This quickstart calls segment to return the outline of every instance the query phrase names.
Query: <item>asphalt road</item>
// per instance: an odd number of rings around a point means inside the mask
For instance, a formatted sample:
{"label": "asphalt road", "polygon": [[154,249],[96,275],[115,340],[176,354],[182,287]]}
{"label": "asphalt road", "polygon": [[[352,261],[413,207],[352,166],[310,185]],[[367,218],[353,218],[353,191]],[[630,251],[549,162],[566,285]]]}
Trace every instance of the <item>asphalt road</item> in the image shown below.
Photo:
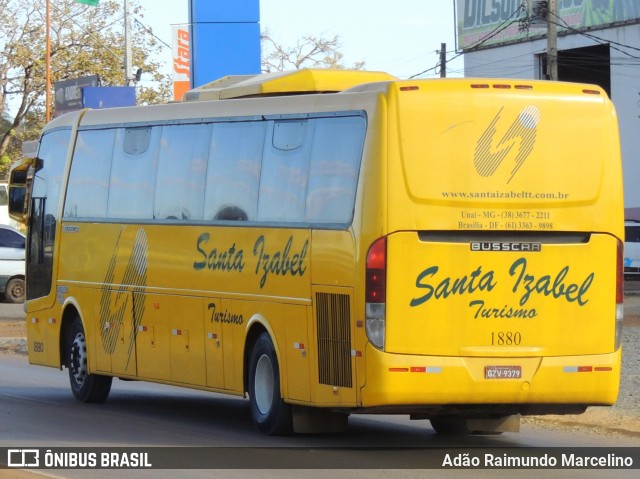
{"label": "asphalt road", "polygon": [[[111,395],[106,403],[98,405],[83,404],[74,400],[69,390],[66,371],[28,365],[25,356],[0,356],[0,447],[84,447],[88,446],[129,447],[157,446],[204,447],[231,447],[231,454],[236,454],[237,468],[248,465],[255,448],[269,448],[268,453],[274,455],[275,464],[285,469],[287,455],[301,452],[292,448],[304,448],[303,455],[325,447],[331,449],[316,454],[323,454],[329,467],[350,467],[352,459],[363,466],[337,474],[333,471],[323,470],[304,472],[309,477],[364,477],[395,478],[426,477],[411,469],[401,469],[405,464],[419,463],[422,448],[460,448],[464,451],[480,447],[637,447],[640,441],[633,437],[616,437],[582,432],[549,430],[533,425],[524,425],[520,433],[508,433],[498,436],[447,437],[435,435],[426,421],[411,421],[406,417],[384,416],[352,416],[348,433],[338,435],[296,435],[289,437],[267,437],[256,432],[250,420],[248,402],[244,399],[154,384],[115,380]],[[65,478],[96,477],[131,477],[132,471],[122,470],[84,471],[47,470],[47,474]],[[544,471],[565,478],[637,477],[637,471]],[[251,477],[300,477],[300,471],[269,470],[251,471]],[[500,471],[510,477],[539,478],[540,470],[523,471]],[[135,471],[135,477],[176,477],[175,472],[155,470],[149,476],[137,475],[143,471]],[[485,470],[465,471],[465,477],[494,477]],[[179,477],[212,477],[196,471],[181,471]],[[215,477],[241,477],[228,469]],[[455,471],[437,471],[439,478]],[[365,470],[369,463],[376,466],[376,470]],[[380,469],[395,469],[391,475]]]}
{"label": "asphalt road", "polygon": [[2,302],[4,303],[0,303],[0,320],[16,320],[25,318],[24,304],[12,304]]}
{"label": "asphalt road", "polygon": [[[540,477],[541,470],[466,470],[462,471],[401,469],[407,464],[420,459],[421,448],[459,448],[463,451],[474,451],[487,447],[640,447],[640,439],[635,436],[615,436],[582,429],[570,430],[549,429],[539,424],[523,424],[521,433],[508,433],[498,436],[447,437],[435,435],[426,421],[411,421],[405,417],[381,416],[352,416],[348,433],[340,435],[298,435],[290,437],[266,437],[256,432],[249,418],[248,403],[245,399],[154,384],[115,380],[111,396],[104,405],[79,404],[70,393],[66,371],[27,365],[26,356],[0,355],[0,447],[111,447],[178,446],[190,449],[201,447],[231,447],[240,467],[249,466],[256,451],[248,448],[266,448],[277,460],[301,449],[309,454],[322,450],[323,458],[330,467],[349,467],[370,460],[370,465],[361,468],[336,470],[318,469],[301,471],[296,469],[224,470],[154,470],[150,471],[112,470],[50,470],[19,473],[14,470],[0,470],[0,478],[38,477],[41,472],[48,477],[69,478],[201,478],[207,477],[226,478],[325,478],[386,478],[462,477],[479,478],[507,477],[532,479]],[[607,470],[565,470],[543,470],[545,478],[636,478],[637,471]],[[0,304],[0,321],[24,318],[22,305]],[[634,299],[630,304],[640,303]]]}

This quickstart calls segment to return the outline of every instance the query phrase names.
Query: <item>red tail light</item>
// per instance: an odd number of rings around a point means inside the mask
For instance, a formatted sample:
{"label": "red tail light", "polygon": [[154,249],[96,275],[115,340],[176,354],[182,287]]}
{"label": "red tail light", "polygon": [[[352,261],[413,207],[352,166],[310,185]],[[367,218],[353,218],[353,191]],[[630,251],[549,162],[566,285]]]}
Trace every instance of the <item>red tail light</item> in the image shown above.
{"label": "red tail light", "polygon": [[366,262],[366,303],[382,303],[386,302],[386,237],[382,237],[375,241],[369,249]]}

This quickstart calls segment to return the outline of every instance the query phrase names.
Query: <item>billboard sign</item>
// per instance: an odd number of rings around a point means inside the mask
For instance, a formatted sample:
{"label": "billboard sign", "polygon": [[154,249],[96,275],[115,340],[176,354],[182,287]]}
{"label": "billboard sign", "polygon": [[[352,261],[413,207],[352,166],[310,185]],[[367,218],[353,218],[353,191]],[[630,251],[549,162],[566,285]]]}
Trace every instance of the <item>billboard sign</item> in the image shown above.
{"label": "billboard sign", "polygon": [[173,46],[173,84],[174,100],[180,101],[184,93],[190,89],[191,75],[191,44],[189,28],[187,25],[174,25],[172,30]]}
{"label": "billboard sign", "polygon": [[[529,31],[521,31],[519,27],[520,21],[526,19],[534,5],[540,3],[534,0],[477,0],[456,0],[457,36],[458,49],[467,50],[526,40],[532,37],[546,34],[545,24],[537,22]],[[557,0],[558,14],[556,21],[559,32],[575,29],[580,30],[597,28],[627,22],[640,22],[640,2],[636,0]]]}
{"label": "billboard sign", "polygon": [[259,0],[189,0],[189,8],[191,28],[191,85],[195,88],[229,75],[238,75],[257,74],[261,72],[260,28],[259,19]]}
{"label": "billboard sign", "polygon": [[75,79],[55,82],[54,86],[55,96],[55,117],[59,116],[70,111],[83,109],[83,95],[82,90],[86,87],[95,87],[99,86],[99,79],[98,75],[92,75]]}
{"label": "billboard sign", "polygon": [[97,109],[119,107],[132,106],[136,106],[136,94],[135,87],[118,86],[112,87],[87,87],[83,88],[83,107]]}

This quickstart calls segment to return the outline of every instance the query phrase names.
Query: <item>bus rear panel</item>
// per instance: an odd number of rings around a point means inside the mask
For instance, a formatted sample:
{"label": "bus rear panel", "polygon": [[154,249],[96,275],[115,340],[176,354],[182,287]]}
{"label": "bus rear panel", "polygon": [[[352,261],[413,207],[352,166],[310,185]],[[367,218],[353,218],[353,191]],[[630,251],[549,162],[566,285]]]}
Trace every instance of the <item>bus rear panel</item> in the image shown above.
{"label": "bus rear panel", "polygon": [[385,296],[368,303],[371,342],[366,351],[366,383],[361,394],[363,407],[440,414],[485,411],[553,413],[581,411],[587,405],[612,405],[617,398],[620,370],[620,339],[622,323],[621,243],[622,233],[621,176],[617,124],[612,105],[601,90],[582,85],[505,81],[462,80],[424,84],[400,82],[389,89],[389,121],[387,234],[372,244],[384,254]]}

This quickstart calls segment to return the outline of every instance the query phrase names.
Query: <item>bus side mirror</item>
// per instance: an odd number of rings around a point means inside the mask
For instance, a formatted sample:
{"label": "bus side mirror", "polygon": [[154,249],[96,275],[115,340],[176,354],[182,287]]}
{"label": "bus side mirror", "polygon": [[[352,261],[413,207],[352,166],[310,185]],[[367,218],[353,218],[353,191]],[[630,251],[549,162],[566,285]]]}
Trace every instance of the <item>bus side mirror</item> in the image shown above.
{"label": "bus side mirror", "polygon": [[9,216],[13,219],[21,223],[25,224],[28,211],[28,190],[31,179],[29,176],[29,172],[32,167],[39,163],[37,159],[30,158],[14,164],[10,172],[8,199],[8,204]]}
{"label": "bus side mirror", "polygon": [[9,191],[8,208],[10,217],[15,220],[24,223],[25,218],[26,190],[26,185],[24,186],[12,186]]}

